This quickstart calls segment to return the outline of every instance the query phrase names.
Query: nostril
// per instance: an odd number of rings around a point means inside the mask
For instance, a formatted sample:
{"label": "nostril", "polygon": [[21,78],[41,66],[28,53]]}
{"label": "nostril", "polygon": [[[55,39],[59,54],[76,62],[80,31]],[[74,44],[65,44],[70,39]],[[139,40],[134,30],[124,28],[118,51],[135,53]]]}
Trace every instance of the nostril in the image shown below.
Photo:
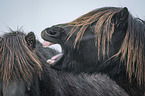
{"label": "nostril", "polygon": [[45,29],[45,30],[49,36],[54,37],[59,37],[61,33],[65,32],[63,31],[65,30],[59,27],[53,26],[53,27]]}
{"label": "nostril", "polygon": [[56,38],[61,37],[59,36],[65,33],[63,32],[65,32],[63,28],[54,26],[53,27],[47,28],[44,30],[43,30],[41,34],[42,38],[46,38],[45,39],[48,37]]}
{"label": "nostril", "polygon": [[57,35],[57,32],[52,30],[50,30],[46,32],[49,33],[51,35]]}
{"label": "nostril", "polygon": [[60,32],[58,31],[50,30],[46,30],[47,34],[52,37],[59,37],[60,36]]}

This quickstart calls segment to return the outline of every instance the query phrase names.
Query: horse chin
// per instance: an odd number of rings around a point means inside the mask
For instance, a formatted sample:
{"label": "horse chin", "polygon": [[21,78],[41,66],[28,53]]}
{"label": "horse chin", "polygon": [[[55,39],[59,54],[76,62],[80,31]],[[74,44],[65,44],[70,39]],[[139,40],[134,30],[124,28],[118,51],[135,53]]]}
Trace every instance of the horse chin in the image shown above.
{"label": "horse chin", "polygon": [[[45,61],[54,69],[60,70],[61,69],[61,65],[63,61],[64,57],[64,53],[65,53],[64,49],[61,44],[62,52],[50,58],[47,59],[49,60]],[[52,45],[54,45],[54,43],[47,41],[45,41],[42,43],[43,47],[48,47]]]}

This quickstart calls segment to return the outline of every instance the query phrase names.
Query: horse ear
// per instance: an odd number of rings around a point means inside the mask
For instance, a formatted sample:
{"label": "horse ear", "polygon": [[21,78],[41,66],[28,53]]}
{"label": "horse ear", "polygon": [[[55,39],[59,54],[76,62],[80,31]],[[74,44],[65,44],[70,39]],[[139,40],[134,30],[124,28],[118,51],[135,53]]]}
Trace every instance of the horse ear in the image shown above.
{"label": "horse ear", "polygon": [[36,40],[35,36],[33,32],[29,32],[25,37],[25,39],[27,43],[29,48],[33,50],[36,46]]}
{"label": "horse ear", "polygon": [[114,25],[116,29],[123,30],[127,28],[128,22],[129,13],[127,8],[125,6],[123,9],[118,12],[116,12],[113,16],[111,20]]}

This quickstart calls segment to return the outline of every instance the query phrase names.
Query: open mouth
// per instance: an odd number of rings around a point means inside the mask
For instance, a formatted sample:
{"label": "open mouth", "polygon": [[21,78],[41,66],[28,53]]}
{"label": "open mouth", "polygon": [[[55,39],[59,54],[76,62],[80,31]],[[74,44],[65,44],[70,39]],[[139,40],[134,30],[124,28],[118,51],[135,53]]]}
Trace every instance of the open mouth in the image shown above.
{"label": "open mouth", "polygon": [[[62,52],[50,58],[48,58],[47,63],[51,64],[49,65],[54,65],[58,63],[63,56],[63,52],[64,54],[63,50]],[[55,44],[56,43],[54,43],[47,41],[44,40],[42,44],[43,46],[44,47],[48,47]]]}
{"label": "open mouth", "polygon": [[54,44],[60,44],[62,49],[62,52],[61,53],[56,55],[51,58],[48,58],[47,63],[49,63],[51,66],[52,68],[54,65],[58,65],[56,66],[61,65],[62,62],[64,57],[64,48],[62,43],[63,43],[60,38],[61,36],[61,34],[64,30],[62,28],[58,27],[50,27],[52,28],[48,28],[41,32],[41,37],[42,37],[44,41],[42,45],[44,46],[42,47],[48,47]]}

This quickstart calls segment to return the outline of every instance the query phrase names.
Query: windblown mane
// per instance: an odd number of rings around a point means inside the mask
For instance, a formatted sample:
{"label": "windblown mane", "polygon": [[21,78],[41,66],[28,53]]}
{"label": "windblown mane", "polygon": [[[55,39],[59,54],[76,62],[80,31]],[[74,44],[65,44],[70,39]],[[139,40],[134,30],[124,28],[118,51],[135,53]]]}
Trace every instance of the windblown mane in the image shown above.
{"label": "windblown mane", "polygon": [[36,74],[40,76],[40,73],[42,69],[41,65],[36,55],[29,49],[27,44],[25,40],[25,36],[27,36],[23,33],[18,31],[14,32],[13,31],[10,33],[8,33],[1,37],[0,42],[0,79],[8,83],[8,81],[13,80],[24,80],[25,82],[30,81],[32,81],[32,77]]}
{"label": "windblown mane", "polygon": [[[119,51],[114,55],[110,57],[109,54],[109,46],[111,43],[112,36],[114,32],[114,23],[111,22],[111,20],[113,16],[116,12],[118,12],[123,8],[108,7],[104,7],[106,8],[97,9],[90,12],[73,21],[69,23],[67,23],[65,27],[70,26],[72,26],[71,32],[67,40],[77,31],[79,30],[79,31],[74,42],[74,47],[79,44],[83,36],[83,35],[87,28],[91,27],[90,25],[94,24],[95,26],[95,28],[91,30],[93,30],[96,38],[95,39],[97,47],[98,55],[98,59],[100,59],[100,55],[108,54],[109,59],[119,57],[121,62],[125,63],[126,65],[126,70],[130,79],[130,80],[135,79],[131,77],[135,76],[137,79],[137,80],[139,83],[140,84],[145,82],[145,50],[145,44],[144,46],[145,38],[145,25],[143,20],[135,18],[130,14],[129,14],[127,31],[124,39]],[[102,57],[105,58],[107,57]],[[106,52],[107,49],[107,53]],[[121,55],[121,59],[120,57]]]}

